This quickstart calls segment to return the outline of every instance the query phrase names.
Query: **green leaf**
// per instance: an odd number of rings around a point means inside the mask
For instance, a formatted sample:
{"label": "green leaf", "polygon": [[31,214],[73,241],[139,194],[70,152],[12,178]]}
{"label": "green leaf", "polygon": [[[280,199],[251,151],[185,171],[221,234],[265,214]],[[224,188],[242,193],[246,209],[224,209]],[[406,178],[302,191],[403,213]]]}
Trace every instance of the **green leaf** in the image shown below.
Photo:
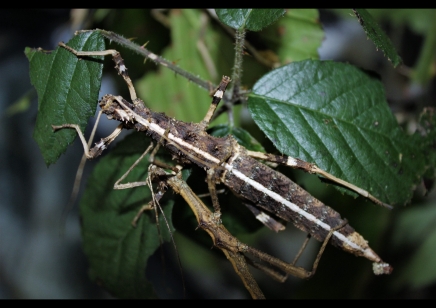
{"label": "green leaf", "polygon": [[28,110],[31,104],[31,100],[35,94],[35,91],[32,89],[22,95],[18,100],[13,103],[6,109],[5,114],[6,116],[10,117],[20,113],[22,113]]}
{"label": "green leaf", "polygon": [[354,14],[355,14],[367,35],[374,43],[377,49],[381,49],[390,62],[391,61],[394,67],[402,63],[402,59],[400,57],[397,53],[392,43],[385,33],[367,10],[363,9],[353,9]]}
{"label": "green leaf", "polygon": [[419,131],[413,136],[417,138],[417,142],[425,142],[423,148],[429,150],[425,154],[429,162],[429,166],[436,167],[436,112],[435,108],[431,107],[426,107],[423,111],[420,116],[419,121]]}
{"label": "green leaf", "polygon": [[216,12],[220,20],[227,25],[235,29],[247,29],[253,31],[259,31],[265,27],[271,24],[279,18],[286,12],[282,9],[217,9]]}
{"label": "green leaf", "polygon": [[[80,59],[64,48],[59,47],[51,52],[26,48],[25,53],[30,63],[30,74],[31,82],[37,90],[38,98],[38,113],[33,137],[38,144],[47,165],[53,164],[72,142],[77,134],[74,130],[66,129],[54,133],[50,125],[73,124],[78,124],[83,131],[89,118],[95,113],[101,82],[103,64],[101,56]],[[92,51],[105,50],[104,39],[97,33],[86,32],[75,36],[67,45],[79,51],[83,50]]]}
{"label": "green leaf", "polygon": [[434,223],[436,219],[436,208],[433,202],[430,202],[425,205],[421,205],[413,208],[408,208],[400,213],[395,225],[392,240],[393,245],[398,248],[402,245],[415,245],[420,242],[429,234],[436,231],[436,227]]}
{"label": "green leaf", "polygon": [[277,53],[281,64],[285,64],[310,58],[315,59],[319,59],[318,50],[324,37],[324,32],[319,21],[319,12],[315,9],[288,9],[284,17],[279,19],[276,27],[269,27],[262,31],[261,35]]}
{"label": "green leaf", "polygon": [[265,150],[261,144],[245,130],[243,128],[237,127],[230,128],[230,126],[223,124],[212,127],[208,132],[211,136],[222,137],[229,135],[229,134],[233,136],[239,144],[243,146],[247,149],[253,151],[265,152]]}
{"label": "green leaf", "polygon": [[[200,10],[170,10],[169,21],[171,25],[171,46],[164,51],[162,57],[175,61],[177,65],[186,70],[192,72],[205,79],[210,80],[218,84],[221,79],[222,75],[230,75],[230,65],[217,65],[222,54],[226,49],[231,52],[232,47],[230,41],[219,44],[220,38],[210,23],[203,25]],[[164,67],[159,67],[157,72],[149,73],[135,84],[138,94],[153,111],[165,111],[168,116],[177,118],[179,120],[197,122],[201,121],[210,106],[211,98],[206,91],[180,77],[176,76],[173,72]],[[202,44],[203,48],[198,48],[198,44]]]}
{"label": "green leaf", "polygon": [[[91,279],[101,285],[116,297],[125,298],[148,298],[155,297],[151,283],[147,280],[145,275],[148,258],[153,254],[160,245],[160,241],[156,224],[154,211],[145,211],[140,218],[136,228],[130,224],[141,207],[151,201],[151,195],[148,187],[138,187],[130,189],[118,190],[113,189],[114,183],[126,172],[145,150],[151,141],[143,134],[135,133],[128,136],[100,161],[89,178],[87,187],[80,204],[82,223],[83,249],[89,260]],[[146,181],[148,162],[145,158],[139,165],[135,167],[122,183],[138,181]],[[171,216],[173,201],[161,201],[160,203],[168,220]],[[169,241],[169,233],[161,214],[159,212],[161,233],[164,240]],[[170,224],[171,232],[175,229]]]}
{"label": "green leaf", "polygon": [[427,9],[429,8],[419,9],[414,8],[412,9],[394,9],[391,8],[387,9],[370,9],[366,10],[378,21],[384,20],[388,20],[392,25],[395,28],[406,26],[408,27],[417,34],[422,35],[426,35],[432,26],[432,22],[434,19],[434,9]]}
{"label": "green leaf", "polygon": [[382,84],[351,65],[326,61],[307,60],[293,63],[275,70],[264,76],[256,83],[248,100],[248,106],[255,122],[282,153],[315,163],[321,168],[334,175],[367,190],[376,197],[390,204],[403,204],[410,200],[414,187],[419,181],[426,167],[426,159],[418,139],[405,135],[397,123],[386,102]]}
{"label": "green leaf", "polygon": [[436,52],[436,10],[431,10],[433,14],[433,17],[431,21],[430,26],[427,33],[426,33],[424,41],[421,47],[420,54],[416,63],[415,68],[412,74],[412,83],[417,83],[425,87],[433,78],[435,74],[433,69],[434,63],[434,56]]}
{"label": "green leaf", "polygon": [[400,281],[404,278],[408,280],[410,285],[415,289],[424,287],[434,283],[436,279],[436,271],[428,269],[431,268],[434,261],[434,257],[436,253],[436,231],[435,229],[430,233],[425,235],[423,242],[417,250],[415,254],[408,264],[401,273],[399,279]]}
{"label": "green leaf", "polygon": [[[402,212],[395,226],[393,234],[393,243],[395,244],[397,253],[405,250],[414,252],[401,269],[395,282],[396,288],[402,288],[407,285],[413,288],[421,288],[433,283],[436,279],[436,271],[429,269],[429,264],[433,264],[436,251],[436,229],[434,223],[436,219],[436,208],[433,201],[424,205],[408,209]],[[410,249],[410,247],[417,247],[416,251]]]}

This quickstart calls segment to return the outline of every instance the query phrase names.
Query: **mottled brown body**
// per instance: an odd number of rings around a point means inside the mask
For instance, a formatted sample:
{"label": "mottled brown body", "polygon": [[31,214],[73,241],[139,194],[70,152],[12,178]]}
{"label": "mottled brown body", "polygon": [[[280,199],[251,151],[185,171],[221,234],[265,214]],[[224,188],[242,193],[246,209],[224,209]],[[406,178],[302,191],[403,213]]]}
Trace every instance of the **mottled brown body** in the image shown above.
{"label": "mottled brown body", "polygon": [[[233,167],[243,173],[249,178],[259,183],[267,189],[276,193],[295,204],[304,211],[311,214],[321,221],[333,228],[344,223],[339,213],[315,198],[297,184],[282,174],[261,163],[245,154],[245,149],[239,146],[238,152],[233,154],[229,161]],[[296,227],[310,234],[319,241],[323,241],[328,234],[328,230],[323,229],[317,224],[292,210],[263,192],[256,189],[251,185],[237,177],[231,172],[226,172],[223,183],[231,189],[233,193],[276,216],[293,223]],[[355,231],[348,223],[338,231],[347,237]],[[343,247],[343,242],[338,240],[336,237],[332,237],[331,243],[338,247]]]}
{"label": "mottled brown body", "polygon": [[[141,101],[136,101],[133,105],[122,98],[122,104],[111,95],[106,95],[100,103],[103,112],[112,118],[122,122],[125,128],[143,131],[157,141],[163,141],[163,144],[178,162],[183,164],[193,163],[206,170],[214,168],[217,174],[215,178],[227,186],[238,196],[265,210],[269,213],[293,223],[296,227],[310,234],[319,241],[323,241],[330,230],[344,222],[339,213],[324,204],[285,176],[252,158],[246,154],[247,150],[241,146],[230,136],[221,138],[208,135],[200,124],[192,123],[187,123],[170,118],[164,114],[154,112],[145,107]],[[380,258],[369,248],[363,237],[347,224],[339,230],[334,232],[331,241],[333,245],[353,254],[365,257],[377,263],[382,262]],[[302,215],[286,205],[283,200],[287,200],[304,212]],[[160,133],[146,126],[150,123],[155,123],[160,129]],[[200,150],[210,155],[199,154],[196,150]],[[247,179],[254,181],[256,185],[249,183]],[[278,197],[271,196],[271,192],[278,196]],[[308,219],[306,213],[313,218]],[[177,138],[182,141],[174,142]]]}
{"label": "mottled brown body", "polygon": [[[209,153],[220,161],[224,160],[230,156],[232,152],[232,137],[228,136],[220,138],[209,135],[198,123],[188,123],[173,119],[167,116],[163,113],[154,112],[140,104],[135,105],[123,100],[123,103],[139,116],[150,123],[154,123],[158,125],[169,133],[181,139],[195,147],[205,152]],[[116,100],[114,100],[112,95],[107,95],[99,102],[103,112],[110,118],[122,122],[127,129],[134,129],[144,132],[154,140],[159,141],[163,138],[159,133],[149,129],[140,123],[134,120],[132,116],[128,115],[130,118],[126,119],[124,114],[120,111],[120,107]],[[181,144],[173,145],[175,144],[164,140],[163,144],[178,162],[185,164],[195,163],[202,168],[209,168],[216,166],[216,162],[210,161],[205,157],[191,151]],[[189,152],[190,156],[186,156]]]}

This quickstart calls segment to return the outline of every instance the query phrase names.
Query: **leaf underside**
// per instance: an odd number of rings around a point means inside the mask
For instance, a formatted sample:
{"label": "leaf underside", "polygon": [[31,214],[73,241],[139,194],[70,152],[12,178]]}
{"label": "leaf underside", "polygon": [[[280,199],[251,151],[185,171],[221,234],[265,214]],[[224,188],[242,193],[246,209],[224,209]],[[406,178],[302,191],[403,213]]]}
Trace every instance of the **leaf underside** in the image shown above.
{"label": "leaf underside", "polygon": [[382,50],[384,54],[393,65],[395,67],[402,63],[402,59],[401,58],[396,51],[394,46],[389,38],[380,27],[368,11],[364,9],[353,9],[354,14],[355,14],[368,37],[373,41],[376,46],[377,50],[380,49]]}
{"label": "leaf underside", "polygon": [[[53,131],[51,125],[72,124],[78,124],[83,132],[89,117],[95,114],[101,82],[103,65],[102,56],[92,57],[82,60],[64,48],[58,47],[53,51],[49,53],[43,51],[26,48],[25,53],[30,63],[30,72],[31,82],[37,90],[38,98],[38,113],[33,137],[38,144],[47,165],[53,164],[72,142],[77,134],[73,129],[65,129],[55,133]],[[105,49],[104,39],[97,33],[86,32],[78,35],[71,39],[67,45],[77,50],[96,51]]]}
{"label": "leaf underside", "polygon": [[329,173],[369,191],[372,195],[390,204],[403,204],[410,200],[414,188],[425,169],[425,159],[416,138],[411,138],[403,133],[386,103],[382,84],[351,65],[326,61],[307,60],[293,63],[275,70],[264,76],[256,83],[248,101],[248,106],[255,122],[282,153],[314,163]]}

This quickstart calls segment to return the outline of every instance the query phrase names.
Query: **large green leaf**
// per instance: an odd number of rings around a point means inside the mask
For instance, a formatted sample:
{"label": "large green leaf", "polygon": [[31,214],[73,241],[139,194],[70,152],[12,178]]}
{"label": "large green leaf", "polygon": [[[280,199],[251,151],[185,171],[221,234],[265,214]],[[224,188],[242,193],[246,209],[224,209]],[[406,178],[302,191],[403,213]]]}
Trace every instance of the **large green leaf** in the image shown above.
{"label": "large green leaf", "polygon": [[426,159],[417,138],[411,138],[403,133],[386,103],[382,84],[351,65],[326,61],[307,60],[293,63],[275,70],[264,76],[256,83],[248,101],[249,109],[256,123],[282,153],[308,161],[316,163],[319,167],[336,176],[369,191],[374,196],[390,204],[403,204],[410,200],[415,185],[420,179],[426,167]]}
{"label": "large green leaf", "polygon": [[[79,125],[83,131],[89,118],[95,113],[101,82],[103,64],[101,56],[80,59],[64,48],[59,47],[51,53],[26,47],[25,53],[30,63],[30,73],[31,81],[38,93],[38,113],[33,136],[40,148],[45,161],[47,165],[54,163],[65,150],[68,145],[72,143],[76,135],[75,130],[67,129],[54,133],[50,125],[58,125],[67,123]],[[104,38],[97,33],[88,32],[79,34],[69,41],[67,45],[77,50],[96,51],[105,49]]]}
{"label": "large green leaf", "polygon": [[272,23],[282,16],[286,12],[282,9],[217,9],[216,12],[220,20],[227,25],[235,29],[247,29],[253,31],[259,31]]}
{"label": "large green leaf", "polygon": [[[225,66],[219,64],[219,59],[226,48],[231,54],[232,48],[230,41],[224,44],[219,42],[220,38],[210,23],[205,25],[201,22],[204,12],[188,9],[190,10],[172,10],[168,19],[171,25],[171,45],[162,54],[163,58],[174,60],[178,66],[203,78],[218,84],[222,77],[221,73],[227,75],[231,72],[229,63]],[[165,111],[166,114],[179,120],[197,122],[201,121],[210,106],[211,99],[207,92],[196,85],[177,76],[165,67],[159,67],[157,72],[149,73],[135,84],[139,95],[153,111]]]}
{"label": "large green leaf", "polygon": [[402,63],[402,59],[397,53],[393,44],[368,11],[364,9],[353,9],[354,14],[355,14],[367,35],[375,44],[377,49],[381,49],[390,62],[391,61],[394,67]]}
{"label": "large green leaf", "polygon": [[319,59],[318,50],[324,37],[324,32],[319,21],[319,14],[317,10],[313,9],[294,9],[288,11],[284,18],[279,20],[279,27],[282,27],[283,31],[281,32],[282,40],[282,44],[278,52],[279,57],[282,63],[287,63],[301,60],[309,58],[315,59]]}
{"label": "large green leaf", "polygon": [[[146,268],[148,259],[160,245],[160,241],[156,224],[154,211],[147,211],[143,213],[138,222],[136,228],[130,224],[141,207],[151,200],[151,195],[148,187],[140,187],[123,190],[114,190],[113,185],[132,165],[146,149],[151,141],[143,134],[135,133],[128,136],[115,147],[108,155],[101,159],[90,177],[80,205],[82,224],[83,247],[89,261],[91,279],[95,281],[117,297],[126,298],[148,298],[155,297],[151,283],[146,279]],[[148,163],[146,157],[128,176],[122,183],[146,180]],[[169,241],[169,235],[166,224],[159,212],[159,224],[164,240]],[[160,203],[165,212],[165,216],[170,220],[173,202],[168,201]],[[171,231],[175,230],[170,222]]]}

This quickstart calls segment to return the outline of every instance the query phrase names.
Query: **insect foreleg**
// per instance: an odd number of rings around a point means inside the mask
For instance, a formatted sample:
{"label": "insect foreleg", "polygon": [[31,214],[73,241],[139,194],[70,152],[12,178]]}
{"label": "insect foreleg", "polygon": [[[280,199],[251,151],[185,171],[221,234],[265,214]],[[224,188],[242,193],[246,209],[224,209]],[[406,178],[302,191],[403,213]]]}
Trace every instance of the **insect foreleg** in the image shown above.
{"label": "insect foreleg", "polygon": [[116,181],[114,185],[114,189],[120,190],[121,189],[127,189],[135,187],[148,185],[148,182],[146,181],[131,182],[123,184],[119,183],[124,180],[127,176],[139,163],[144,157],[153,147],[153,143],[151,143],[145,151],[133,164],[121,177],[121,178]]}
{"label": "insect foreleg", "polygon": [[91,56],[102,56],[111,55],[116,65],[115,67],[117,70],[119,75],[121,75],[125,81],[128,87],[132,101],[135,105],[144,103],[138,99],[135,89],[131,80],[128,74],[127,69],[121,56],[119,52],[113,49],[106,50],[102,51],[78,51],[66,45],[62,41],[58,45],[66,49],[78,57]]}
{"label": "insect foreleg", "polygon": [[89,147],[82,132],[81,131],[79,126],[75,124],[63,124],[58,126],[52,125],[53,130],[56,131],[65,128],[72,128],[76,130],[82,143],[84,150],[85,156],[86,154],[87,159],[92,159],[100,155],[101,155],[102,151],[106,149],[111,142],[116,139],[116,138],[121,132],[124,124],[119,124],[113,133],[97,142],[93,148],[89,149]]}
{"label": "insect foreleg", "polygon": [[228,84],[230,83],[231,79],[227,76],[223,76],[221,81],[218,87],[213,96],[213,98],[210,106],[203,120],[199,123],[201,127],[202,127],[204,131],[208,126],[211,119],[219,103],[223,97]]}

